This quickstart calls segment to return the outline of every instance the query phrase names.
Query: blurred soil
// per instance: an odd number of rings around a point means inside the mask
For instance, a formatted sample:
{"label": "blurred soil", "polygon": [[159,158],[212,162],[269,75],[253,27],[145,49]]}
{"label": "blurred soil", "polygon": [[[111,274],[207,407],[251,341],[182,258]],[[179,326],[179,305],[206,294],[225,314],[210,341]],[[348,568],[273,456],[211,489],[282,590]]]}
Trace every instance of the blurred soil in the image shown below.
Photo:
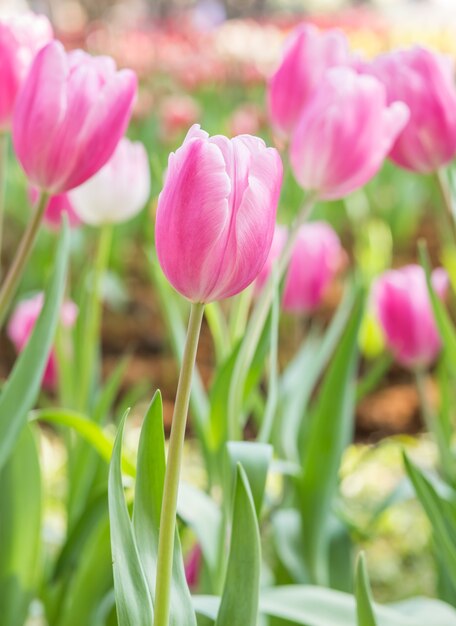
{"label": "blurred soil", "polygon": [[[104,310],[102,335],[103,353],[103,378],[112,372],[120,357],[127,352],[131,355],[129,365],[125,374],[122,389],[122,394],[142,382],[148,382],[153,389],[160,388],[163,395],[166,421],[169,428],[178,373],[171,348],[166,339],[166,329],[159,305],[149,281],[147,270],[136,255],[129,259],[127,288],[130,298],[128,306],[123,311]],[[418,432],[421,427],[418,398],[411,375],[394,364],[378,389],[363,399],[357,407],[356,440],[375,441],[392,434]],[[280,352],[280,363],[286,363],[306,334],[308,324],[304,320],[288,318],[282,333]],[[198,354],[198,365],[204,383],[207,387],[211,381],[214,359],[212,341],[207,327],[203,324],[202,334]],[[439,257],[439,238],[433,221],[421,223],[417,237],[426,239],[433,263],[437,264]],[[340,299],[342,286],[336,282],[317,314],[317,318],[323,325],[328,323]],[[3,333],[0,337],[0,379],[6,378],[15,358],[14,349]],[[412,240],[407,248],[402,248],[395,258],[397,266],[416,261],[416,240]],[[347,250],[351,249],[349,241],[343,241]],[[361,375],[364,367],[361,363]]]}

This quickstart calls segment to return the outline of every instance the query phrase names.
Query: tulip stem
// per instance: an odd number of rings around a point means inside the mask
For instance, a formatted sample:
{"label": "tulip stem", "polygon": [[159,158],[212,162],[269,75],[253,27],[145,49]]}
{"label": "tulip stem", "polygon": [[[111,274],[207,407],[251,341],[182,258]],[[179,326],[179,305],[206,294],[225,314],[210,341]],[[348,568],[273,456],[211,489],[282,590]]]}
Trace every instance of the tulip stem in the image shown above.
{"label": "tulip stem", "polygon": [[275,276],[271,274],[265,284],[255,306],[245,331],[245,339],[242,343],[233,370],[228,399],[228,436],[230,440],[240,440],[242,435],[242,426],[241,422],[242,404],[246,377],[253,359],[273,302],[275,286],[280,284],[290,262],[294,245],[297,239],[300,226],[308,220],[315,204],[315,195],[309,195],[306,200],[290,231],[289,236],[278,261]]}
{"label": "tulip stem", "polygon": [[82,347],[81,370],[81,376],[79,384],[79,407],[82,411],[88,408],[90,393],[90,389],[94,376],[96,355],[100,347],[100,334],[102,310],[102,286],[103,276],[108,265],[111,248],[113,229],[112,224],[106,224],[102,226],[99,237],[87,308],[84,324],[84,342]]}
{"label": "tulip stem", "polygon": [[33,248],[34,243],[41,223],[42,218],[48,202],[49,195],[43,191],[35,208],[31,218],[24,232],[12,264],[2,285],[0,292],[0,327],[2,326],[12,299],[15,295],[18,285]]}
{"label": "tulip stem", "polygon": [[439,189],[443,202],[444,207],[447,217],[449,224],[450,229],[453,236],[453,240],[456,241],[456,229],[455,216],[453,210],[453,203],[451,191],[450,187],[448,183],[448,178],[445,170],[441,168],[436,171],[436,178]]}
{"label": "tulip stem", "polygon": [[0,276],[2,272],[2,264],[1,259],[2,253],[3,231],[6,191],[6,177],[8,161],[8,135],[4,132],[0,132]]}
{"label": "tulip stem", "polygon": [[157,564],[157,573],[155,593],[154,626],[169,626],[172,569],[176,523],[176,514],[179,482],[182,460],[187,418],[193,373],[205,304],[193,303],[191,309],[186,341],[175,402],[169,443],[160,521]]}

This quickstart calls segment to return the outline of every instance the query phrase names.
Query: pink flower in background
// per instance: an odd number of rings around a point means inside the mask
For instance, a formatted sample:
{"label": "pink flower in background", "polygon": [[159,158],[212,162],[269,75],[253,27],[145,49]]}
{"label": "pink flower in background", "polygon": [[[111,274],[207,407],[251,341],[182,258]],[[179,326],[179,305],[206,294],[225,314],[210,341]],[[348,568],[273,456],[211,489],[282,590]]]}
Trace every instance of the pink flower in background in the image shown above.
{"label": "pink flower in background", "polygon": [[407,105],[410,111],[409,120],[395,141],[390,154],[391,159],[398,165],[410,170],[422,173],[430,173],[452,160],[456,153],[456,88],[454,82],[454,69],[450,58],[417,46],[410,49],[396,51],[380,56],[363,69],[380,79],[386,87],[388,102],[401,101]]}
{"label": "pink flower in background", "polygon": [[257,106],[253,104],[248,104],[238,107],[232,114],[229,121],[229,132],[231,136],[246,134],[256,135],[260,130],[263,122],[261,109]]}
{"label": "pink flower in background", "polygon": [[194,589],[197,587],[201,572],[202,566],[202,551],[200,546],[197,542],[191,550],[188,555],[185,562],[185,574],[187,583],[190,589]]}
{"label": "pink flower in background", "polygon": [[376,174],[408,118],[407,106],[399,101],[387,105],[385,87],[374,77],[358,74],[350,68],[337,68],[328,71],[320,86],[303,112],[292,137],[290,159],[293,172],[298,182],[304,189],[315,192],[320,199],[337,199],[345,196],[364,185]]}
{"label": "pink flower in background", "polygon": [[[422,267],[417,265],[409,265],[397,270],[387,271],[376,280],[373,286],[371,295],[373,307],[382,329],[388,347],[398,362],[407,367],[414,368],[429,366],[436,358],[442,346],[428,293],[424,271]],[[447,274],[443,268],[435,269],[432,275],[432,283],[436,292],[442,300],[445,296],[449,283]]]}
{"label": "pink flower in background", "polygon": [[268,103],[269,115],[273,126],[279,131],[285,134],[291,133],[298,121],[304,108],[308,103],[326,72],[330,68],[350,64],[350,54],[347,40],[342,31],[336,30],[321,32],[314,26],[310,24],[304,24],[297,27],[291,34],[286,42],[282,60],[279,67],[270,79],[268,85]]}
{"label": "pink flower in background", "polygon": [[[67,193],[50,196],[43,218],[44,223],[50,228],[57,231],[62,225],[63,214],[67,215],[70,227],[78,227],[82,222],[76,214],[72,203]],[[39,190],[31,186],[29,193],[32,203],[34,204],[38,201],[39,195]]]}
{"label": "pink flower in background", "polygon": [[155,238],[158,259],[165,275],[176,290],[193,302],[209,302],[226,298],[237,294],[255,280],[264,265],[272,242],[277,207],[282,180],[282,163],[277,150],[267,147],[261,139],[248,135],[240,136],[230,140],[220,135],[211,137],[196,124],[190,129],[182,146],[170,155],[168,170],[163,190],[160,195],[157,208]]}
{"label": "pink flower in background", "polygon": [[[42,292],[33,297],[20,301],[11,316],[7,329],[8,335],[15,347],[17,352],[21,352],[26,346],[42,308],[44,301],[44,296]],[[45,371],[43,378],[43,387],[52,390],[57,385],[57,362],[55,353],[51,352]],[[70,329],[74,324],[76,320],[78,312],[77,306],[71,301],[67,300],[62,304],[60,321],[63,326]]]}
{"label": "pink flower in background", "polygon": [[[310,313],[321,305],[327,289],[334,278],[343,266],[345,254],[337,234],[327,222],[316,221],[304,224],[300,227],[298,237],[293,248],[292,254],[285,280],[282,304],[284,310],[295,313]],[[276,226],[272,247],[265,265],[256,282],[257,291],[262,288],[272,270],[273,264],[280,256],[287,239],[287,229],[282,226]]]}
{"label": "pink flower in background", "polygon": [[175,138],[177,134],[184,131],[197,121],[200,115],[200,108],[195,99],[190,96],[184,95],[173,95],[166,98],[162,101],[161,108],[161,115],[162,127],[161,129],[165,139],[171,139]]}
{"label": "pink flower in background", "polygon": [[36,53],[54,37],[50,21],[44,16],[28,12],[12,17],[0,19],[0,131],[9,129],[17,95]]}
{"label": "pink flower in background", "polygon": [[150,173],[148,156],[143,144],[139,142],[132,142],[123,137],[119,143],[112,157],[94,176],[82,185],[72,190],[68,195],[77,216],[82,222],[95,226],[111,223],[119,223],[130,219],[144,207],[150,194]]}
{"label": "pink flower in background", "polygon": [[19,160],[32,184],[55,195],[69,190],[83,183],[97,172],[111,157],[128,124],[137,88],[136,75],[129,70],[116,71],[115,62],[109,57],[93,57],[79,50],[67,53],[59,42],[54,41],[43,48],[37,55],[17,99],[13,120],[13,144]]}
{"label": "pink flower in background", "polygon": [[288,237],[288,230],[285,226],[276,224],[270,250],[267,258],[255,282],[255,291],[259,293],[268,279],[272,271],[274,263],[279,259]]}
{"label": "pink flower in background", "polygon": [[318,308],[322,301],[327,289],[341,267],[345,256],[338,235],[328,223],[315,221],[305,224],[301,227],[295,244],[286,277],[283,298],[283,308],[287,311],[297,313],[308,313]]}

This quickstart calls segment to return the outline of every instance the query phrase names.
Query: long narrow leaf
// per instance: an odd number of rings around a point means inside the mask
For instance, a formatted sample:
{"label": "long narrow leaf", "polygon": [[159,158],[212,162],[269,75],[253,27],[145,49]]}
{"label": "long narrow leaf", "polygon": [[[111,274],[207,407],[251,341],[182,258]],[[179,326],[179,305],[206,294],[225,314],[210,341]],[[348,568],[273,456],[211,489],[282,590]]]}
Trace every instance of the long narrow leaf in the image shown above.
{"label": "long narrow leaf", "polygon": [[233,514],[232,535],[226,578],[219,611],[216,622],[216,626],[253,626],[257,624],[258,613],[261,555],[260,537],[254,503],[247,477],[241,465],[238,465]]}
{"label": "long narrow leaf", "polygon": [[[144,420],[141,431],[138,455],[134,510],[133,517],[134,533],[139,556],[145,573],[151,599],[153,597],[155,589],[159,528],[165,475],[165,443],[163,427],[162,402],[160,393],[156,392]],[[186,581],[183,561],[179,537],[176,530],[173,565],[170,616],[170,626],[196,626],[196,618],[193,608],[190,594]]]}
{"label": "long narrow leaf", "polygon": [[54,271],[45,295],[45,300],[43,308],[26,347],[17,360],[13,370],[0,396],[0,469],[9,455],[27,419],[28,411],[33,407],[38,395],[60,315],[61,302],[63,297],[68,259],[69,241],[69,228],[65,225],[63,229],[54,264]]}
{"label": "long narrow leaf", "polygon": [[112,461],[110,466],[108,491],[114,580],[118,621],[120,626],[153,626],[153,611],[151,599],[146,579],[136,545],[130,518],[124,495],[121,470],[121,454],[122,440],[126,416],[125,414],[119,427],[113,451]]}

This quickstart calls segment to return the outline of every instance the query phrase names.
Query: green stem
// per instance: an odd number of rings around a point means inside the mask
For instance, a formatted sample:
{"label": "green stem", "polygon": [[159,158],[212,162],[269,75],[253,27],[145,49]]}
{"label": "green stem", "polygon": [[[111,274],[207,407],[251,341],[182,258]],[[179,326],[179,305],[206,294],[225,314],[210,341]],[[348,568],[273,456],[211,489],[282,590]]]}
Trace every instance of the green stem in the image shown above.
{"label": "green stem", "polygon": [[356,395],[356,401],[359,402],[375,389],[388,371],[393,363],[393,358],[388,354],[380,356],[359,382],[357,386]]}
{"label": "green stem", "polygon": [[0,327],[2,326],[10,304],[15,294],[27,262],[32,251],[33,247],[49,197],[45,192],[41,192],[40,197],[25,231],[24,232],[13,262],[2,285],[0,292]]}
{"label": "green stem", "polygon": [[453,211],[453,205],[450,187],[449,187],[447,175],[445,170],[441,168],[437,170],[436,174],[436,178],[440,193],[442,198],[445,211],[447,218],[448,224],[453,237],[453,242],[456,242],[456,228],[455,217]]}
{"label": "green stem", "polygon": [[229,329],[231,344],[234,345],[244,334],[248,318],[248,315],[254,292],[252,285],[242,292],[234,299],[229,320]]}
{"label": "green stem", "polygon": [[426,387],[426,375],[424,371],[418,368],[415,372],[416,385],[423,418],[428,432],[435,435],[435,429],[433,412],[430,404]]}
{"label": "green stem", "polygon": [[100,333],[102,309],[102,280],[108,264],[111,247],[113,228],[111,224],[107,224],[102,226],[99,238],[97,251],[86,315],[84,329],[84,342],[82,350],[81,367],[81,376],[79,386],[79,409],[83,411],[88,408],[91,384],[93,380],[95,368],[96,356],[100,346]]}
{"label": "green stem", "polygon": [[170,602],[173,555],[176,524],[176,515],[178,491],[188,410],[194,366],[195,365],[197,349],[204,309],[204,305],[200,303],[192,303],[186,341],[174,408],[167,460],[160,523],[157,564],[157,575],[155,593],[155,607],[154,626],[169,626]]}
{"label": "green stem", "polygon": [[[272,305],[271,320],[271,329],[270,368],[269,384],[267,401],[262,424],[258,436],[258,441],[265,443],[269,443],[274,429],[275,418],[277,406],[278,392],[278,356],[279,334],[280,300],[280,295],[278,292],[278,283]],[[273,268],[274,276],[277,268]]]}
{"label": "green stem", "polygon": [[205,306],[205,317],[210,329],[214,344],[217,363],[222,363],[227,355],[229,348],[227,325],[220,306],[219,302],[213,302]]}
{"label": "green stem", "polygon": [[1,254],[2,256],[3,229],[5,205],[6,193],[6,177],[8,161],[8,135],[4,132],[0,132],[0,276],[2,272]]}
{"label": "green stem", "polygon": [[262,290],[246,328],[245,339],[242,343],[233,371],[228,400],[228,435],[230,440],[239,440],[241,436],[241,424],[242,402],[246,377],[255,354],[256,349],[262,333],[273,301],[275,284],[280,284],[289,264],[300,227],[309,217],[315,204],[315,198],[313,195],[308,197],[293,226],[277,265],[277,272],[275,277],[271,274]]}

